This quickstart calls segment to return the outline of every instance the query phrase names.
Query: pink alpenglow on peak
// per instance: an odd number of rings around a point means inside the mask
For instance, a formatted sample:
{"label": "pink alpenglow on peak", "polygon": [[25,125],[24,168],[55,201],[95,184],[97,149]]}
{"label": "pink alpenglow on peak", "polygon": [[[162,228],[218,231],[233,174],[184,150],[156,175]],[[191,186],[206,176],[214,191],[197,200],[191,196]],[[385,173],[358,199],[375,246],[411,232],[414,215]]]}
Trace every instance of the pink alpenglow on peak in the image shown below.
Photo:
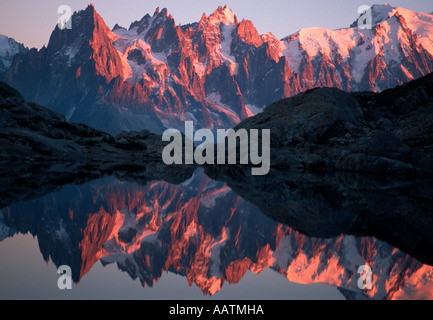
{"label": "pink alpenglow on peak", "polygon": [[[73,14],[73,30],[54,30],[47,50],[31,50],[21,59],[10,60],[11,66],[3,75],[3,79],[29,99],[48,106],[65,115],[72,114],[71,121],[80,121],[114,133],[122,131],[147,129],[160,134],[168,128],[182,129],[185,121],[192,121],[202,128],[224,129],[236,126],[240,122],[262,110],[274,102],[317,87],[333,87],[348,91],[383,91],[433,72],[433,15],[387,5],[376,5],[371,8],[373,25],[371,29],[362,29],[356,26],[335,30],[320,28],[305,28],[280,40],[268,32],[260,35],[253,23],[247,20],[240,21],[228,6],[220,7],[207,17],[204,13],[199,22],[179,26],[166,9],[157,9],[153,15],[147,14],[140,20],[132,23],[128,29],[117,26],[110,31],[93,6]],[[35,61],[49,61],[36,67]],[[117,127],[108,129],[105,124]]]}

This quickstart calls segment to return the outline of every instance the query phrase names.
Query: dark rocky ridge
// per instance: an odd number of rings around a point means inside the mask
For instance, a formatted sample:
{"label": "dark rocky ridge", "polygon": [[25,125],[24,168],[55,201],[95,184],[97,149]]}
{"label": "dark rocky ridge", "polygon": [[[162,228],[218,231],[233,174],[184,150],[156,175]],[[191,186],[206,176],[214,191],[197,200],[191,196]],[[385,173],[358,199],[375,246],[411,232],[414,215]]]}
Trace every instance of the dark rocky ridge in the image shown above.
{"label": "dark rocky ridge", "polygon": [[[235,129],[271,129],[271,167],[276,169],[285,168],[289,170],[316,172],[343,172],[411,176],[432,176],[433,172],[433,73],[422,78],[396,88],[387,90],[381,93],[349,93],[333,88],[320,88],[309,90],[294,97],[282,100],[267,107],[263,112],[240,123]],[[240,170],[237,166],[209,167],[209,172]]]}
{"label": "dark rocky ridge", "polygon": [[86,125],[67,123],[65,117],[33,103],[25,102],[17,91],[4,83],[0,83],[0,159],[1,167],[0,208],[13,202],[33,198],[50,192],[63,185],[71,183],[77,184],[106,176],[113,175],[122,180],[128,180],[133,173],[133,180],[145,182],[156,177],[161,178],[169,182],[180,183],[189,177],[195,169],[191,166],[169,167],[162,162],[161,156],[164,145],[160,137],[145,130],[138,132],[124,132],[114,137],[106,133],[94,129]]}

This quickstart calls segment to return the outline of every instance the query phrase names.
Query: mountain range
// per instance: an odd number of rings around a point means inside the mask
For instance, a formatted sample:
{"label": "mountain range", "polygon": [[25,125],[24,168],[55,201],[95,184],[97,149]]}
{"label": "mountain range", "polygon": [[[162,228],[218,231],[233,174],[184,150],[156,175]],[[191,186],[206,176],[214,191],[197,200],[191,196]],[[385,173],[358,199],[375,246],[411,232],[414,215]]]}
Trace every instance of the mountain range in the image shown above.
{"label": "mountain range", "polygon": [[184,121],[192,119],[201,128],[230,128],[247,118],[262,111],[269,104],[315,87],[334,87],[347,91],[382,91],[433,72],[433,15],[385,5],[376,5],[371,8],[373,26],[370,30],[357,27],[356,22],[349,27],[337,30],[318,28],[303,29],[280,40],[271,33],[259,34],[251,21],[238,19],[228,7],[219,7],[210,16],[203,15],[199,22],[179,26],[166,9],[156,10],[153,15],[146,14],[141,20],[133,22],[127,29],[116,24],[111,31],[92,4],[85,9],[74,13],[71,30],[55,28],[46,47],[41,49],[19,50],[12,62],[9,55],[3,64],[9,67],[0,77],[4,81],[20,91],[26,100],[41,104],[66,116],[68,121],[84,123],[113,134],[126,130],[147,129],[158,134],[167,128],[183,128]]}

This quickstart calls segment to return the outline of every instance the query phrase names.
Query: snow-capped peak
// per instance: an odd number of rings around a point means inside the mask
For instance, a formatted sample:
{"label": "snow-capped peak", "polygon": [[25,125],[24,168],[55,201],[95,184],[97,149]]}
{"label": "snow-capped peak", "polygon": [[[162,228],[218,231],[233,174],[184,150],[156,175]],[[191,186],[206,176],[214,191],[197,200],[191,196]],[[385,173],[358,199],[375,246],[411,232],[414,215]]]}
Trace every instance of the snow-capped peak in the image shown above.
{"label": "snow-capped peak", "polygon": [[[413,43],[418,42],[428,53],[433,54],[433,15],[431,15],[398,7],[393,7],[388,4],[376,5],[371,6],[372,28],[358,28],[356,21],[351,28],[333,30],[318,28],[312,28],[302,29],[297,33],[282,39],[281,51],[288,61],[292,70],[300,73],[305,59],[327,59],[337,65],[346,65],[350,67],[352,85],[361,83],[369,64],[375,59],[382,56],[384,66],[393,64],[400,65],[405,61],[408,67],[403,66],[399,67],[408,79],[416,78],[413,73],[408,71],[411,67],[408,59]],[[430,71],[428,65],[425,70]]]}
{"label": "snow-capped peak", "polygon": [[[369,21],[373,26],[378,24],[386,20],[395,15],[396,9],[396,8],[386,3],[387,4],[376,4],[371,7],[370,8],[369,12],[371,15],[371,21]],[[366,17],[365,14],[367,12],[359,12],[360,15],[357,20],[354,21],[350,27],[358,27],[360,22],[359,19]]]}
{"label": "snow-capped peak", "polygon": [[387,3],[385,4],[378,4],[374,5],[371,7],[372,15],[372,24],[375,25],[384,21],[391,17],[395,14],[396,10],[396,8]]}
{"label": "snow-capped peak", "polygon": [[432,15],[407,9],[399,7],[395,9],[404,19],[406,23],[408,28],[417,36],[417,39],[426,50],[431,54],[433,54],[433,17]]}

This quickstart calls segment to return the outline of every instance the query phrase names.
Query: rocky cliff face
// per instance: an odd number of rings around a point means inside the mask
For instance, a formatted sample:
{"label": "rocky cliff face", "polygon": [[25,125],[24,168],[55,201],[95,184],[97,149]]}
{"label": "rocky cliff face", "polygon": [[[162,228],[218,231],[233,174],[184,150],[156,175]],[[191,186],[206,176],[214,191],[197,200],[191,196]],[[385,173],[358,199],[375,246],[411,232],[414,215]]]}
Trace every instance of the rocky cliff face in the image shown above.
{"label": "rocky cliff face", "polygon": [[182,128],[184,120],[194,120],[199,127],[214,128],[229,128],[260,111],[269,104],[315,87],[334,87],[349,91],[381,91],[420,77],[433,71],[433,45],[429,36],[433,27],[431,15],[385,6],[373,6],[374,27],[370,30],[355,27],[337,30],[328,30],[320,28],[304,29],[281,40],[276,39],[271,33],[259,35],[252,22],[247,20],[239,21],[229,7],[220,7],[208,17],[203,15],[199,22],[181,26],[163,9],[132,23],[128,29],[117,26],[110,31],[93,6],[74,14],[72,30],[54,30],[47,48],[18,55],[12,66],[3,76],[4,81],[17,88],[27,100],[37,102],[65,115],[68,120],[85,123],[114,134],[124,130],[146,129],[161,133],[165,127]]}

